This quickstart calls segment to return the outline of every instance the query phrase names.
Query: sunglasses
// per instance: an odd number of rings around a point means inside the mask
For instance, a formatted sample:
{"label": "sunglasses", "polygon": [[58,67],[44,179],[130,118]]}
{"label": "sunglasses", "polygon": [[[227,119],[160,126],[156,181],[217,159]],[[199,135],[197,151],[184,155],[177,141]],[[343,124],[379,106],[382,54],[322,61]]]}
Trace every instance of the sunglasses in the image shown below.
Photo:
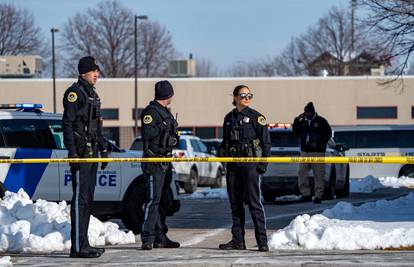
{"label": "sunglasses", "polygon": [[251,100],[253,98],[253,94],[251,93],[242,93],[237,95],[239,96],[239,97],[243,99],[246,99]]}

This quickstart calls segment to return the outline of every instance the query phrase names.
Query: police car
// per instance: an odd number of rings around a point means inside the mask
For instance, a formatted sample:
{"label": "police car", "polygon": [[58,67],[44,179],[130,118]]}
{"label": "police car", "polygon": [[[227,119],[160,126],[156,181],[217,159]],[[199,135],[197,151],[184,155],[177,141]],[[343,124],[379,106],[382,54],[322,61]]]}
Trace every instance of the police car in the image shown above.
{"label": "police car", "polygon": [[[66,158],[68,153],[63,143],[62,118],[61,114],[47,113],[41,112],[41,104],[17,104],[13,105],[0,105],[0,159],[50,158]],[[140,163],[120,163],[109,163],[105,170],[98,169],[94,199],[95,201],[93,214],[101,218],[121,218],[125,226],[136,234],[140,233],[143,216],[142,206],[145,194],[144,183]],[[3,197],[5,190],[16,192],[22,187],[33,200],[41,198],[50,201],[70,201],[72,197],[72,180],[69,163],[51,164],[0,164],[0,193]],[[118,158],[131,158],[142,157],[141,153],[134,151],[125,151],[108,141],[109,157]],[[177,189],[174,178],[171,184],[169,215],[179,210],[179,201],[177,197]]]}
{"label": "police car", "polygon": [[[178,178],[177,178],[179,185],[183,188],[186,193],[191,193],[195,192],[198,186],[210,186],[214,188],[224,187],[225,183],[224,168],[222,163],[218,162],[174,162],[173,165],[176,171]],[[201,140],[199,137],[192,135],[192,131],[179,131],[180,139],[177,148],[173,150],[174,157],[214,157],[214,155],[208,153],[208,148]],[[142,150],[142,141],[141,137],[137,137],[131,145],[130,150]]]}
{"label": "police car", "polygon": [[[299,194],[298,183],[298,174],[299,164],[289,163],[274,163],[268,165],[267,171],[262,177],[261,187],[263,198],[267,201],[273,201],[276,196],[291,194]],[[293,132],[290,124],[283,123],[277,124],[269,124],[269,132],[272,144],[271,152],[271,156],[276,157],[296,157],[300,156],[300,137]],[[349,164],[325,164],[325,197],[345,197],[349,195],[349,173],[350,171]],[[340,144],[336,144],[332,137],[327,146],[326,156],[345,156],[344,152],[348,149],[346,145]],[[310,172],[311,183],[313,183],[313,174]]]}

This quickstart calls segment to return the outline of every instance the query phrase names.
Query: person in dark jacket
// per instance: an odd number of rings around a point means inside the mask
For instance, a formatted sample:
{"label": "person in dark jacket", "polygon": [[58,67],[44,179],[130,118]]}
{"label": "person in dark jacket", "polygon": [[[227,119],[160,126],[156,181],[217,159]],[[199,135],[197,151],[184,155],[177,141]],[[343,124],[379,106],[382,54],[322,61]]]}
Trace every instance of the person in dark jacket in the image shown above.
{"label": "person in dark jacket", "polygon": [[[101,103],[98,95],[94,87],[99,77],[100,69],[93,57],[88,56],[80,59],[78,66],[79,76],[78,81],[68,88],[64,94],[63,103],[64,111],[62,120],[64,143],[68,151],[68,158],[97,158],[100,151],[101,157],[108,157],[107,145],[102,135],[102,120],[100,112]],[[72,178],[73,197],[71,203],[71,245],[70,256],[87,258],[98,257],[104,252],[104,248],[95,248],[90,246],[88,240],[88,229],[96,182],[97,171],[98,163],[87,163],[83,164],[75,163],[70,163]],[[102,163],[101,169],[105,169],[108,163]]]}
{"label": "person in dark jacket", "polygon": [[[255,228],[255,236],[259,251],[268,251],[266,228],[266,221],[264,209],[261,199],[261,193],[260,184],[261,174],[265,173],[267,168],[267,163],[228,163],[226,176],[227,186],[227,190],[229,197],[233,224],[232,229],[232,240],[227,243],[219,245],[219,248],[225,250],[242,250],[246,249],[245,240],[245,214],[244,203],[247,202]],[[268,157],[270,154],[271,142],[265,117],[255,110],[249,107],[253,95],[248,87],[244,85],[238,85],[233,92],[233,104],[237,107],[224,117],[223,132],[223,141],[220,148],[220,156],[235,157]]]}
{"label": "person in dark jacket", "polygon": [[[166,234],[168,230],[166,223],[167,210],[166,201],[172,178],[172,167],[171,163],[142,163],[142,167],[147,186],[147,197],[144,209],[144,219],[141,236],[143,250],[150,250],[153,248],[178,248],[180,244],[169,239]],[[177,146],[179,139],[177,129],[177,122],[167,107],[171,103],[174,93],[172,85],[167,81],[160,81],[155,84],[155,98],[143,111],[141,115],[143,147],[144,157],[172,157],[172,149]]]}
{"label": "person in dark jacket", "polygon": [[[327,144],[332,134],[331,128],[327,120],[317,114],[314,107],[313,103],[309,102],[304,109],[304,113],[295,118],[293,125],[293,131],[300,136],[301,142],[301,156],[306,157],[324,157],[325,155]],[[308,175],[310,170],[312,169],[314,176],[314,193],[315,191],[314,203],[318,204],[321,203],[324,191],[325,164],[313,163],[314,164],[304,163],[299,165],[298,183],[299,189],[302,195],[301,200],[303,202],[310,202],[312,199],[311,194],[311,190]]]}

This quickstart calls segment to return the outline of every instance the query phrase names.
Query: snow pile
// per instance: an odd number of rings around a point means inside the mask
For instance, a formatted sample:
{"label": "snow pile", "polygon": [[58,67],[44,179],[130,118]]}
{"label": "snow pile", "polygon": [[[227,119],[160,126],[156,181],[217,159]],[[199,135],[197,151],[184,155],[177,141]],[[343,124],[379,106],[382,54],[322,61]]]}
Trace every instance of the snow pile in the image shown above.
{"label": "snow pile", "polygon": [[355,206],[346,202],[340,202],[330,209],[326,210],[321,214],[311,216],[307,214],[298,216],[286,227],[273,234],[269,243],[271,249],[330,249],[349,250],[368,249],[397,248],[401,247],[414,246],[414,193],[410,193],[409,195],[390,201],[383,200],[367,203],[360,206]]}
{"label": "snow pile", "polygon": [[378,178],[370,175],[362,179],[351,179],[350,190],[351,192],[360,193],[369,193],[382,188],[389,187],[393,188],[410,187],[414,187],[414,178],[404,177],[382,177]]}
{"label": "snow pile", "polygon": [[11,261],[11,257],[9,256],[4,256],[6,257],[1,257],[0,260],[0,266],[3,267],[9,267],[13,266],[12,262]]}
{"label": "snow pile", "polygon": [[221,188],[213,189],[209,188],[205,188],[200,191],[195,192],[190,195],[186,196],[181,196],[181,199],[228,199],[227,189],[225,188]]}
{"label": "snow pile", "polygon": [[[62,251],[65,249],[70,249],[71,244],[70,237],[70,207],[63,201],[59,203],[49,202],[42,200],[37,200],[35,204],[21,188],[18,193],[7,192],[3,200],[0,200],[0,252],[25,252],[40,253],[56,251]],[[119,230],[118,225],[110,222],[103,223],[91,215],[89,230],[88,234],[91,246],[97,246],[109,244],[120,244],[135,243],[135,237],[132,232],[126,233]]]}

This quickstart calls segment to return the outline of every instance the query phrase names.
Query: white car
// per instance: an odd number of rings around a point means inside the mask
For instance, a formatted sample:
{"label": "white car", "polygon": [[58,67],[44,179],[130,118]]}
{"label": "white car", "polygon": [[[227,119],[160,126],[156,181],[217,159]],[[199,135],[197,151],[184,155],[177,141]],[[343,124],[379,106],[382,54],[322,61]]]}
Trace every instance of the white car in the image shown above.
{"label": "white car", "polygon": [[[187,193],[194,193],[198,186],[210,186],[214,188],[224,187],[225,183],[224,168],[221,162],[174,162],[173,165],[178,176],[178,181],[180,185],[185,191]],[[214,155],[208,153],[206,145],[197,136],[191,135],[191,132],[179,132],[180,138],[177,148],[173,150],[174,157],[214,157]],[[130,148],[132,150],[142,150],[142,141],[141,137],[137,137],[133,142]]]}
{"label": "white car", "polygon": [[[48,158],[66,158],[68,153],[63,142],[63,132],[61,122],[62,114],[44,113],[40,110],[41,105],[35,104],[28,104],[18,105],[0,105],[0,159]],[[120,163],[109,163],[105,170],[98,169],[96,186],[94,198],[94,209],[93,214],[101,218],[121,218],[126,227],[136,233],[140,233],[143,216],[142,208],[145,192],[144,182],[140,163]],[[50,201],[70,201],[72,197],[72,188],[70,168],[68,163],[53,163],[49,164],[0,164],[0,197],[4,196],[5,190],[16,192],[22,187],[33,200],[42,199]],[[110,153],[109,157],[116,158],[131,158],[142,157],[141,153],[134,151],[126,151],[117,147],[108,141]],[[175,173],[170,192],[171,202],[169,215],[179,210],[179,201],[177,197],[177,187],[175,183]]]}

